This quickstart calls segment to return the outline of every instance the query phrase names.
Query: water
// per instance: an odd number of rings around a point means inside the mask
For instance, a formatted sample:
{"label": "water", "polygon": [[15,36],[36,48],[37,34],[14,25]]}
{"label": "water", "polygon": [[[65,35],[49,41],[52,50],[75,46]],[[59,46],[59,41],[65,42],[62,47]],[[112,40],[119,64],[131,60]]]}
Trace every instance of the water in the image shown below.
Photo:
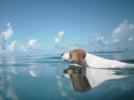
{"label": "water", "polygon": [[[90,82],[87,80],[83,73],[84,73],[85,69],[78,68],[74,68],[68,65],[70,64],[61,60],[60,55],[43,55],[41,56],[32,56],[10,57],[1,57],[0,60],[0,100],[120,100],[118,99],[125,100],[130,100],[134,99],[134,94],[133,96],[134,90],[134,76],[133,78],[134,73],[134,69],[123,69],[125,70],[117,69],[110,70],[106,69],[90,69]],[[112,59],[115,57],[115,59],[123,60],[125,62],[134,63],[134,59],[120,59],[113,55],[115,54],[100,54],[100,56],[104,56],[104,57]]]}

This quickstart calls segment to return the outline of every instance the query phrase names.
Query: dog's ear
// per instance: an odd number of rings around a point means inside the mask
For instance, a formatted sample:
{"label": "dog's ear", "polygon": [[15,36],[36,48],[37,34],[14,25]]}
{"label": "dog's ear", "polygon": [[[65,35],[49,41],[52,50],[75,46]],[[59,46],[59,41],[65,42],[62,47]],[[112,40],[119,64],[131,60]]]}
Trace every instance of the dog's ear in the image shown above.
{"label": "dog's ear", "polygon": [[79,51],[82,57],[85,59],[86,55],[86,52],[84,50],[80,49],[80,51]]}
{"label": "dog's ear", "polygon": [[86,52],[84,50],[80,49],[78,51],[78,59],[80,63],[84,61],[86,56]]}

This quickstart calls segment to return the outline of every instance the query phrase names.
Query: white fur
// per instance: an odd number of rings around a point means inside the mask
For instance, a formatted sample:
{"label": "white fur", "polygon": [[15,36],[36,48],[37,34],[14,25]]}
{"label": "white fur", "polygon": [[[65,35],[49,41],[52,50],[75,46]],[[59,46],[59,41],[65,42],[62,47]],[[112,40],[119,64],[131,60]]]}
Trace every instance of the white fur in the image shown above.
{"label": "white fur", "polygon": [[69,59],[69,53],[64,53],[62,57],[63,60],[71,61]]}
{"label": "white fur", "polygon": [[133,67],[134,69],[134,64],[130,64],[123,62],[119,62],[121,61],[107,59],[100,57],[87,53],[86,56],[85,60],[86,64],[90,67],[101,68],[129,68]]}

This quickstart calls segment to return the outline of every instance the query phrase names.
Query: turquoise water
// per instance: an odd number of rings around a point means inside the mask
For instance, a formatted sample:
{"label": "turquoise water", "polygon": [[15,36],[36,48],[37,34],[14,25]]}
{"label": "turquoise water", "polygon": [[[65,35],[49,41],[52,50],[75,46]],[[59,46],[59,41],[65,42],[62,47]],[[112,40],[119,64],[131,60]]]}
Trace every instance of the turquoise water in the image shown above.
{"label": "turquoise water", "polygon": [[[118,78],[110,78],[97,85],[97,86],[93,88],[91,87],[89,88],[85,91],[80,91],[79,86],[75,86],[75,78],[68,78],[65,73],[65,72],[69,67],[69,63],[65,62],[61,60],[60,55],[42,55],[40,56],[31,56],[11,57],[1,57],[0,60],[0,100],[120,100],[118,99],[127,100],[131,99],[130,100],[134,99],[134,85],[133,87],[134,81],[134,71],[133,69],[129,70],[125,69],[126,70],[112,70],[113,74],[119,76],[123,75],[126,77]],[[113,54],[105,54],[103,55],[99,55],[109,58],[114,58]],[[134,59],[128,59],[126,60],[122,60],[130,63],[134,63]],[[108,72],[108,70],[99,70],[98,73],[104,72]],[[80,86],[86,88],[89,86]],[[87,84],[83,83],[81,83],[85,85]],[[74,79],[73,81],[71,80]]]}

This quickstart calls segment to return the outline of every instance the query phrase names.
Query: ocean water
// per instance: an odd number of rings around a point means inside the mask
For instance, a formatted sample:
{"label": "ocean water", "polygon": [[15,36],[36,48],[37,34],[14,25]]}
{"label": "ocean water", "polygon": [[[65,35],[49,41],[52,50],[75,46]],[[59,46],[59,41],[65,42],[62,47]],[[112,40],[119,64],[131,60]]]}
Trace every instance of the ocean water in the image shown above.
{"label": "ocean water", "polygon": [[[86,69],[76,68],[72,66],[71,66],[66,62],[61,59],[60,55],[56,54],[54,55],[46,55],[34,56],[8,57],[4,57],[4,56],[0,58],[0,100],[134,100],[134,76],[134,69],[111,69],[113,70],[105,69],[91,69],[91,76],[93,74],[96,76],[91,78],[91,82],[89,82],[84,74],[83,74]],[[134,61],[132,58],[124,59],[120,58],[120,54],[106,53],[102,54],[96,54],[110,59],[116,59],[121,60],[125,62],[132,63],[134,63]],[[90,85],[93,84],[94,86]]]}

